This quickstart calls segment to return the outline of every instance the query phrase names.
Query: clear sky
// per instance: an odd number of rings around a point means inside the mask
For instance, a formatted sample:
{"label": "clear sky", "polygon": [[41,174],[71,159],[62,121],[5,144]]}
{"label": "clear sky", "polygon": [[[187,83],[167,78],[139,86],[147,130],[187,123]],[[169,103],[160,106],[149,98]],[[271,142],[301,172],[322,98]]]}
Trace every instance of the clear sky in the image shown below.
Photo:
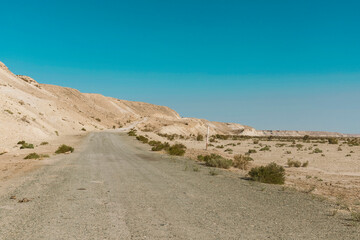
{"label": "clear sky", "polygon": [[306,130],[318,130],[360,133],[360,1],[303,0],[299,1],[260,0],[244,1],[180,0],[82,1],[78,0],[46,1],[1,1],[0,27],[0,58],[13,72],[30,76],[40,82],[76,88],[83,92],[92,92],[123,99],[148,102],[171,107],[185,117],[205,118],[210,120],[243,123],[259,129]]}

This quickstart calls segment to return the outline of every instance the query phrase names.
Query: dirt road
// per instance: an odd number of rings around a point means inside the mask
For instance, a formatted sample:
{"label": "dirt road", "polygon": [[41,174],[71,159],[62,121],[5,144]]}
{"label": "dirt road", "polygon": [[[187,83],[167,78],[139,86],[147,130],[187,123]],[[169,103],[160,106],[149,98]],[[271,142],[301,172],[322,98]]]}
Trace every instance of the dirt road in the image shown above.
{"label": "dirt road", "polygon": [[[211,176],[207,167],[199,166],[199,171],[193,171],[194,162],[179,158],[172,158],[147,151],[147,147],[120,133],[90,133],[81,145],[73,154],[57,156],[44,161],[44,166],[23,176],[1,184],[0,201],[0,239],[137,239],[327,239],[360,239],[360,225],[340,216],[328,216],[332,205],[313,199],[310,195],[292,191],[284,191],[281,187],[256,183],[240,179],[238,175],[220,170],[218,176]],[[22,198],[28,198],[29,202],[18,203]],[[10,199],[14,195],[18,199]]]}

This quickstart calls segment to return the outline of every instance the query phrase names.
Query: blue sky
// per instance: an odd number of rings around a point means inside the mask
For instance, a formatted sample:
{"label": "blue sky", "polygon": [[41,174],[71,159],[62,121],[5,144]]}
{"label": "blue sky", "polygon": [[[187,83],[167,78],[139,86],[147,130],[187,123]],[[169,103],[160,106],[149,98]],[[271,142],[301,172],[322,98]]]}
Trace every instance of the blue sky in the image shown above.
{"label": "blue sky", "polygon": [[76,88],[83,92],[93,92],[123,99],[148,102],[171,107],[185,117],[197,117],[216,121],[235,122],[249,125],[259,129],[306,130],[318,130],[360,133],[360,1],[239,1],[187,1],[136,1],[34,1],[11,1],[1,2],[0,59],[16,73],[28,75],[40,82]]}

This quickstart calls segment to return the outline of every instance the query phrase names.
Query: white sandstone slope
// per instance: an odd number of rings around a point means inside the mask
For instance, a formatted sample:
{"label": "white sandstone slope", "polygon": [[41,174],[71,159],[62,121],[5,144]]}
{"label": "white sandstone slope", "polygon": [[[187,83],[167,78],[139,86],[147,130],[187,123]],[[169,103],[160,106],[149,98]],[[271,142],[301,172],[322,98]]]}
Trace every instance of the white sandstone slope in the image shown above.
{"label": "white sandstone slope", "polygon": [[145,119],[137,128],[146,128],[156,132],[172,134],[176,133],[185,135],[202,133],[204,135],[209,124],[211,133],[228,134],[256,134],[255,129],[238,124],[231,124],[215,122],[210,122],[206,120],[189,118],[181,118],[178,113],[168,107],[139,102],[134,102],[107,97],[97,94],[82,93],[75,89],[38,83],[30,77],[14,74],[0,61],[0,151],[11,151],[18,141],[23,140],[37,144],[43,141],[55,138],[59,135],[69,135],[78,134],[85,130],[91,131],[124,126],[128,125],[132,122]]}

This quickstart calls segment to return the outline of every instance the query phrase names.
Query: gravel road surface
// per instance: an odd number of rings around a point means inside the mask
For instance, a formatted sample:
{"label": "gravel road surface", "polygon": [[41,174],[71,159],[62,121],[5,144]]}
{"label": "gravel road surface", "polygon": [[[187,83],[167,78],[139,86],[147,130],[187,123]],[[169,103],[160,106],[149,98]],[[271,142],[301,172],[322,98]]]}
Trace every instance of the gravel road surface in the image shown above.
{"label": "gravel road surface", "polygon": [[[171,157],[148,151],[148,147],[121,133],[102,132],[89,134],[73,154],[60,155],[44,160],[43,166],[31,172],[1,184],[0,201],[0,239],[27,239],[166,239],[290,239],[360,239],[360,228],[358,223],[340,215],[329,216],[332,206],[328,203],[314,199],[311,195],[294,191],[285,190],[280,186],[261,184],[241,179],[239,175],[227,171],[217,170],[219,175],[211,176],[207,167],[198,165],[192,161],[181,158]],[[192,166],[198,166],[200,171],[194,171]],[[25,198],[30,201],[18,202]]]}

